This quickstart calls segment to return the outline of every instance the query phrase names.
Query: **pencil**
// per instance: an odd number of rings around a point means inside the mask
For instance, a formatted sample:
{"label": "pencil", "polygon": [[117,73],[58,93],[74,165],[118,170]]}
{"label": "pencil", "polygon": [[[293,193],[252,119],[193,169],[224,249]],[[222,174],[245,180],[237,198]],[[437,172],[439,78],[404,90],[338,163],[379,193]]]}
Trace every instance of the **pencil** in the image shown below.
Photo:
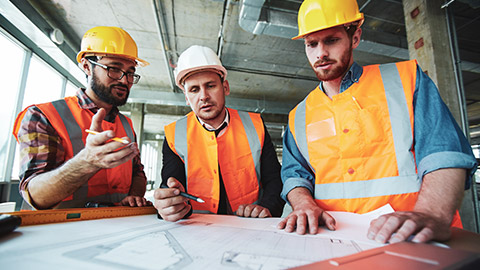
{"label": "pencil", "polygon": [[354,102],[360,111],[361,109],[362,111],[362,108],[354,96],[352,96],[352,98]]}
{"label": "pencil", "polygon": [[[179,195],[189,199],[194,200],[200,203],[204,203],[206,202],[202,199],[198,197],[192,195],[185,192],[183,192],[181,191]],[[167,185],[163,184],[161,184],[160,188],[170,188]]]}
{"label": "pencil", "polygon": [[[126,144],[129,144],[129,141],[121,138],[115,137],[113,138],[112,139],[112,140]],[[85,131],[88,133],[95,135],[99,134],[99,132],[87,129]]]}
{"label": "pencil", "polygon": [[184,192],[180,192],[180,195],[186,198],[194,200],[200,203],[205,203],[205,201],[204,200],[200,198],[189,194]]}

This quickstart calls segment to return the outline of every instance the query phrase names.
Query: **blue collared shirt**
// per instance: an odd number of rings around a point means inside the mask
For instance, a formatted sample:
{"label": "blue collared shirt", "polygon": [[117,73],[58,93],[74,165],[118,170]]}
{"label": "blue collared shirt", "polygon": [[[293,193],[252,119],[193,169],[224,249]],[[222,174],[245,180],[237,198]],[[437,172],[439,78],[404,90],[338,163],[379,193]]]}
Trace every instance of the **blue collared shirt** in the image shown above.
{"label": "blue collared shirt", "polygon": [[[443,101],[434,82],[417,65],[415,90],[413,98],[414,120],[414,147],[418,174],[420,178],[430,172],[444,168],[464,168],[468,170],[465,189],[470,187],[471,179],[477,168],[477,163],[472,151],[470,144],[456,122],[448,108]],[[313,189],[315,182],[315,176],[297,147],[292,134],[287,124],[283,140],[283,152],[281,176],[284,184],[281,196],[285,201],[288,193],[296,187],[305,187],[313,193]],[[354,62],[350,69],[343,78],[340,89],[340,93],[344,92],[352,85],[358,82],[363,72],[363,68]],[[324,91],[322,83],[318,86]]]}

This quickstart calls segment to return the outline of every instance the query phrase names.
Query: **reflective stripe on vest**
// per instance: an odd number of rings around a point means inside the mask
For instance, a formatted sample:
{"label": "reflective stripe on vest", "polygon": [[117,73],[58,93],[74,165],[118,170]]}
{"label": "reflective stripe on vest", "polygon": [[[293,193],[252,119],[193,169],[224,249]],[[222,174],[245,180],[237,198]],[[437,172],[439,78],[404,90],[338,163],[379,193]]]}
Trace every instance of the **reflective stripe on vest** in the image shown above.
{"label": "reflective stripe on vest", "polygon": [[[249,144],[255,166],[255,169],[259,186],[260,184],[260,165],[261,147],[261,143],[256,131],[255,127],[250,117],[247,112],[238,111],[241,120],[244,127]],[[185,173],[188,177],[188,159],[187,136],[187,117],[183,117],[177,121],[175,127],[175,149],[177,153],[185,163]]]}
{"label": "reflective stripe on vest", "polygon": [[[82,139],[82,129],[77,122],[66,102],[64,99],[52,102],[53,106],[62,117],[61,119],[67,131],[71,143],[74,156],[80,152],[85,146],[85,145]],[[64,208],[77,207],[84,202],[91,201],[119,202],[129,194],[119,193],[105,194],[88,198],[88,182],[86,182],[73,193],[73,200],[63,201],[59,204],[59,208]],[[118,114],[124,130],[131,141],[134,140],[133,132],[128,121],[124,115]]]}
{"label": "reflective stripe on vest", "polygon": [[[334,199],[343,199],[372,197],[410,193],[419,191],[421,183],[416,173],[416,169],[413,154],[409,151],[413,141],[413,135],[409,117],[410,116],[401,79],[397,68],[395,64],[387,64],[385,65],[380,65],[380,71],[383,81],[389,112],[398,167],[399,176],[368,180],[360,180],[349,182],[318,184],[315,185],[315,199],[319,200]],[[294,129],[295,127],[295,140],[300,151],[311,168],[314,168],[310,162],[308,150],[306,128],[306,98],[296,107]]]}

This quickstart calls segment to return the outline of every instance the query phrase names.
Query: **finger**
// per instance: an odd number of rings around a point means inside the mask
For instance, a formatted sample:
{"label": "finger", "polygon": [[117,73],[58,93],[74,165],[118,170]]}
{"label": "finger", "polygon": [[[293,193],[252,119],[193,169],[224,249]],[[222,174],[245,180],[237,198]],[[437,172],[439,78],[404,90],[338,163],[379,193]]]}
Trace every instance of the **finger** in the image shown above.
{"label": "finger", "polygon": [[382,227],[386,220],[386,216],[380,216],[379,218],[375,219],[370,222],[370,226],[368,230],[367,237],[368,239],[373,240],[374,240],[376,236]]}
{"label": "finger", "polygon": [[420,243],[424,243],[429,241],[433,239],[434,237],[434,232],[431,228],[427,227],[425,227],[418,233],[416,235],[412,240],[412,242]]}
{"label": "finger", "polygon": [[302,214],[297,217],[297,226],[296,230],[297,234],[298,234],[302,235],[306,233],[309,220],[305,214]]}
{"label": "finger", "polygon": [[271,216],[271,214],[269,210],[270,209],[264,208],[263,209],[258,216],[260,218],[272,217]]}
{"label": "finger", "polygon": [[245,206],[244,212],[244,216],[246,217],[250,217],[253,209],[255,206],[256,205],[249,204]]}
{"label": "finger", "polygon": [[136,205],[132,205],[134,206],[138,206],[139,207],[143,206],[143,198],[141,197],[135,197],[135,199]]}
{"label": "finger", "polygon": [[402,219],[396,216],[389,216],[388,218],[380,230],[377,234],[374,240],[380,243],[386,243],[390,238],[393,233],[396,232],[403,222],[402,223]]}
{"label": "finger", "polygon": [[336,228],[336,221],[328,212],[324,211],[323,212],[321,216],[322,219],[324,224],[325,224],[328,229],[334,231]]}
{"label": "finger", "polygon": [[173,177],[169,177],[167,181],[167,184],[169,188],[172,188],[181,189],[179,190],[185,192],[185,188],[183,186],[177,179]]}
{"label": "finger", "polygon": [[245,205],[243,204],[239,206],[236,212],[236,215],[239,216],[244,216],[243,212],[244,214],[244,211]]}
{"label": "finger", "polygon": [[157,200],[161,200],[177,196],[181,193],[180,192],[178,189],[174,188],[159,188],[154,191],[154,199]]}
{"label": "finger", "polygon": [[396,232],[389,240],[390,243],[395,243],[405,241],[413,234],[417,231],[417,225],[414,221],[410,220],[406,220]]}
{"label": "finger", "polygon": [[174,222],[179,220],[185,216],[190,210],[191,209],[191,205],[184,204],[181,208],[175,208],[175,207],[171,209],[162,209],[166,211],[159,211],[159,213],[162,217],[165,220]]}
{"label": "finger", "polygon": [[285,228],[287,223],[288,217],[283,219],[277,224],[277,229],[280,229],[281,230]]}
{"label": "finger", "polygon": [[97,112],[92,118],[92,121],[89,129],[94,131],[101,132],[102,132],[102,127],[101,129],[102,123],[106,115],[106,111],[104,108],[100,108]]}
{"label": "finger", "polygon": [[[315,213],[311,212],[305,217],[307,218],[306,222],[308,222],[309,232],[309,233],[313,235],[317,233],[319,224],[319,218],[323,218],[321,213],[320,217],[316,216]],[[298,227],[297,230],[298,232]]]}
{"label": "finger", "polygon": [[291,232],[295,231],[295,230],[297,226],[298,216],[294,214],[295,215],[289,215],[287,218],[285,230],[287,232]]}
{"label": "finger", "polygon": [[262,210],[264,209],[263,207],[256,205],[251,205],[253,206],[252,209],[251,214],[250,212],[250,217],[257,218]]}

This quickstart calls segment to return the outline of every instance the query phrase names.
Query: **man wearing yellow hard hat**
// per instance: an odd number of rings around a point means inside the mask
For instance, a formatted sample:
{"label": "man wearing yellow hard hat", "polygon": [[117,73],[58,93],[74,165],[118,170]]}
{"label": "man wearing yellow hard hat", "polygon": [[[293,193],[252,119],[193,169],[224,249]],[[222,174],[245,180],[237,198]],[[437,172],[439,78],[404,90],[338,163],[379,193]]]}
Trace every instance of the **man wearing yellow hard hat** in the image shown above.
{"label": "man wearing yellow hard hat", "polygon": [[[190,47],[180,55],[175,72],[176,83],[184,92],[186,101],[193,111],[174,123],[165,126],[165,139],[163,147],[162,187],[154,192],[155,205],[161,218],[170,221],[176,221],[189,215],[192,211],[217,214],[233,214],[246,217],[261,217],[280,216],[285,203],[280,197],[282,186],[280,175],[280,166],[270,137],[261,116],[256,113],[244,112],[225,107],[225,97],[231,92],[227,78],[227,71],[214,51],[207,47],[195,45]],[[192,195],[199,197],[203,201],[189,200],[179,193],[185,191]]]}
{"label": "man wearing yellow hard hat", "polygon": [[450,226],[461,226],[458,209],[462,200],[464,188],[468,188],[477,165],[470,146],[439,94],[438,90],[430,78],[423,73],[415,60],[396,63],[360,67],[353,59],[352,51],[359,45],[362,32],[360,27],[364,20],[355,0],[305,0],[298,11],[299,35],[293,39],[304,39],[306,55],[321,84],[290,112],[288,125],[284,137],[282,172],[283,189],[282,196],[292,206],[293,211],[277,225],[288,232],[315,234],[320,224],[333,231],[338,225],[328,211],[345,211],[363,214],[388,204],[394,209],[394,213],[383,215],[371,223],[367,236],[381,243],[404,241],[414,234],[413,241],[445,240],[450,237]]}
{"label": "man wearing yellow hard hat", "polygon": [[14,134],[18,141],[21,153],[20,192],[24,199],[24,208],[44,209],[57,208],[84,207],[87,203],[114,205],[143,206],[151,203],[145,200],[146,181],[131,120],[120,113],[117,107],[126,103],[132,85],[137,83],[140,78],[135,72],[137,66],[144,66],[149,64],[138,57],[136,43],[126,31],[117,27],[93,27],[84,34],[81,44],[81,50],[77,56],[77,61],[87,77],[87,88],[78,90],[77,95],[51,102],[31,105],[19,114],[15,122]]}

